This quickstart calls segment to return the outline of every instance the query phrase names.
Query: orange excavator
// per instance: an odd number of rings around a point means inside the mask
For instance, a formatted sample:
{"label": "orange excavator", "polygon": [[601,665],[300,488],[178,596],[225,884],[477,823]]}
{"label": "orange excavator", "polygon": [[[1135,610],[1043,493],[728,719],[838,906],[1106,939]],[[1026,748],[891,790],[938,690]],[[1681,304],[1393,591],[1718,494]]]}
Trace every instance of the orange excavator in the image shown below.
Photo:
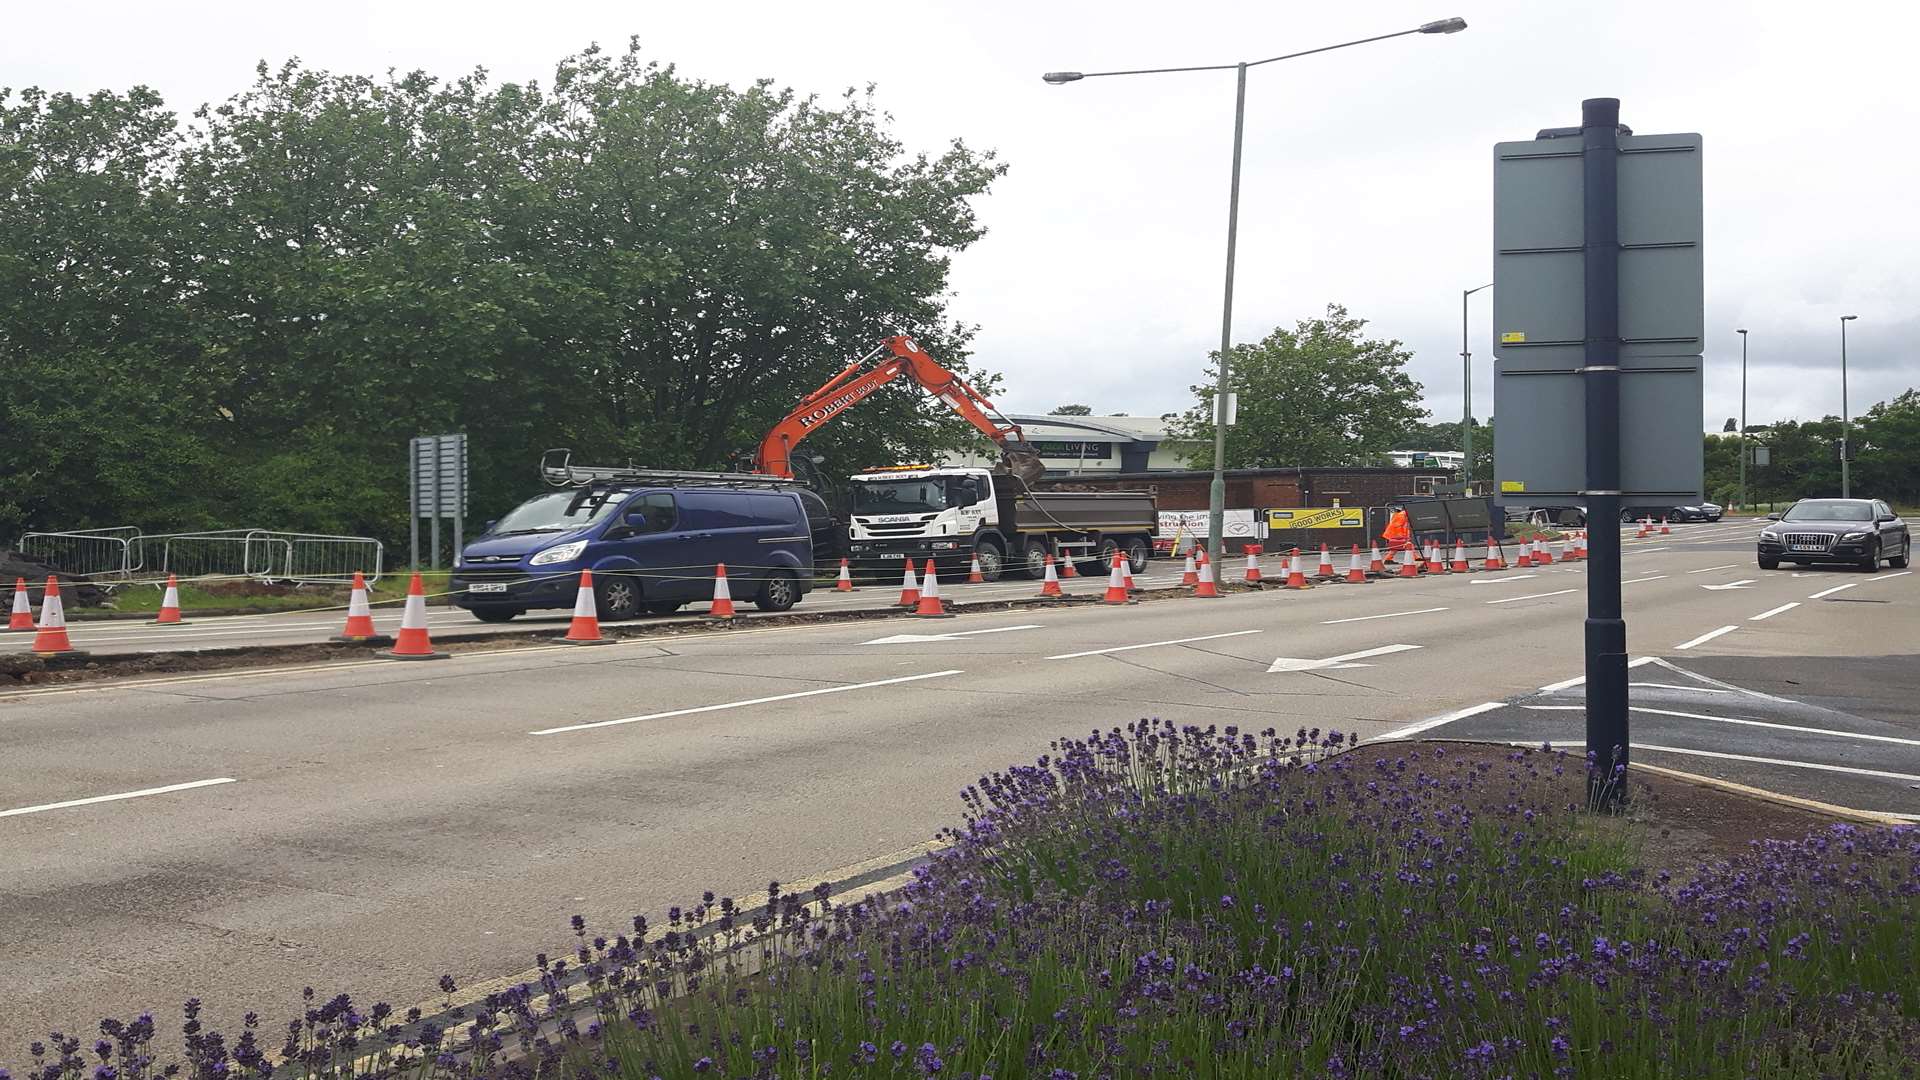
{"label": "orange excavator", "polygon": [[[1045,468],[1036,449],[1024,441],[1020,427],[1004,417],[990,401],[932,358],[908,335],[886,337],[880,346],[856,360],[803,400],[764,437],[753,460],[753,472],[793,478],[793,450],[803,439],[904,372],[929,394],[944,402],[997,444],[1003,456],[993,472],[1016,477],[1027,485],[1041,477]],[[872,363],[884,354],[887,358],[877,364]]]}

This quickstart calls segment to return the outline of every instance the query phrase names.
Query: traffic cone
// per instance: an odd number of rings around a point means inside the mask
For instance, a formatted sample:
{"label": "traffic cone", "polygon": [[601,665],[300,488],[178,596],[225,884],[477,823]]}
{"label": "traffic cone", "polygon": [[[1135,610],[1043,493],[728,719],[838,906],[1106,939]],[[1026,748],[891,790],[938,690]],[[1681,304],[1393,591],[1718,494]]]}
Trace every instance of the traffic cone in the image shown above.
{"label": "traffic cone", "polygon": [[986,583],[977,551],[972,558],[968,580],[968,584],[975,584]]}
{"label": "traffic cone", "polygon": [[946,611],[941,600],[937,572],[934,562],[930,557],[927,562],[918,603],[913,613],[916,617],[947,618],[955,617]]}
{"label": "traffic cone", "polygon": [[345,626],[342,633],[331,637],[332,641],[371,645],[384,645],[392,643],[392,637],[378,633],[373,623],[368,598],[368,590],[362,572],[356,571],[353,579]]}
{"label": "traffic cone", "polygon": [[1059,560],[1058,577],[1062,579],[1072,579],[1082,576],[1077,570],[1075,560],[1071,557],[1064,557]]}
{"label": "traffic cone", "polygon": [[1349,583],[1366,583],[1369,579],[1356,543],[1352,548],[1345,581]]}
{"label": "traffic cone", "polygon": [[1413,578],[1418,576],[1418,572],[1413,547],[1402,548],[1399,554],[1399,576],[1403,578]]}
{"label": "traffic cone", "polygon": [[1305,576],[1303,558],[1297,546],[1291,550],[1285,587],[1291,589],[1305,589],[1311,587]]}
{"label": "traffic cone", "polygon": [[1048,553],[1045,557],[1043,584],[1039,595],[1043,598],[1063,598],[1065,594],[1062,590],[1056,568],[1055,557]]}
{"label": "traffic cone", "polygon": [[[736,617],[736,611],[730,591],[725,563],[716,563],[713,596],[709,611],[705,617],[712,620],[730,620]],[[908,573],[912,573],[910,561]]]}
{"label": "traffic cone", "polygon": [[1534,554],[1534,561],[1536,565],[1549,565],[1554,561],[1547,542],[1543,536],[1535,539]]}
{"label": "traffic cone", "polygon": [[611,644],[613,640],[602,636],[597,616],[597,603],[590,570],[583,570],[580,577],[575,606],[568,632],[562,640],[574,645],[590,645]]}
{"label": "traffic cone", "polygon": [[1421,547],[1416,569],[1416,573],[1421,574],[1432,573],[1433,558],[1433,545],[1429,542]]}
{"label": "traffic cone", "polygon": [[376,654],[385,658],[400,660],[424,660],[448,658],[448,654],[435,651],[432,646],[427,625],[425,597],[421,575],[416,571],[412,576],[404,606],[401,627],[392,649]]}
{"label": "traffic cone", "polygon": [[1197,598],[1216,598],[1220,596],[1215,581],[1211,561],[1205,550],[1200,549],[1197,558],[1197,578],[1194,595]]}
{"label": "traffic cone", "polygon": [[1436,541],[1429,545],[1429,570],[1435,573],[1446,574],[1451,572],[1451,567],[1447,560],[1443,543]]}
{"label": "traffic cone", "polygon": [[1250,544],[1244,547],[1245,561],[1244,581],[1248,584],[1257,586],[1263,582],[1259,556],[1263,553],[1263,547]]}
{"label": "traffic cone", "polygon": [[30,651],[41,657],[62,656],[84,656],[88,654],[74,650],[69,638],[64,617],[64,610],[56,577],[49,576],[44,594],[40,620]]}
{"label": "traffic cone", "polygon": [[176,575],[169,574],[161,605],[154,622],[155,625],[186,625],[181,613]]}
{"label": "traffic cone", "polygon": [[32,631],[36,629],[32,614],[30,597],[24,577],[18,577],[14,589],[10,621],[6,628],[8,632],[25,631]]}
{"label": "traffic cone", "polygon": [[1124,556],[1116,550],[1111,564],[1107,586],[1102,601],[1108,604],[1124,604],[1133,602],[1129,596],[1122,567],[1125,561]]}
{"label": "traffic cone", "polygon": [[1531,543],[1523,540],[1517,545],[1518,553],[1515,564],[1516,568],[1530,568],[1534,565],[1531,556]]}
{"label": "traffic cone", "polygon": [[1134,568],[1130,557],[1123,552],[1121,556],[1123,573],[1123,584],[1130,595],[1144,590],[1135,584],[1133,572]]}
{"label": "traffic cone", "polygon": [[1457,538],[1451,568],[1452,572],[1459,573],[1466,573],[1472,571],[1465,549],[1464,540]]}
{"label": "traffic cone", "polygon": [[1550,556],[1552,560],[1564,563],[1568,561],[1568,541],[1564,538],[1553,542],[1550,546]]}
{"label": "traffic cone", "polygon": [[835,590],[841,592],[853,592],[854,588],[850,573],[850,559],[842,558],[835,586]]}
{"label": "traffic cone", "polygon": [[1487,571],[1503,570],[1506,568],[1502,552],[1495,539],[1490,534],[1487,543],[1487,549],[1483,569]]}
{"label": "traffic cone", "polygon": [[901,596],[898,601],[898,606],[913,608],[917,607],[920,597],[919,585],[916,577],[914,564],[911,559],[906,559],[904,565]]}
{"label": "traffic cone", "polygon": [[1386,570],[1381,553],[1377,545],[1370,545],[1368,571],[1371,574],[1385,575]]}
{"label": "traffic cone", "polygon": [[1317,571],[1317,576],[1323,580],[1335,578],[1335,572],[1328,545],[1323,541]]}
{"label": "traffic cone", "polygon": [[1192,586],[1198,583],[1197,565],[1193,551],[1190,548],[1186,555],[1181,582],[1181,586]]}
{"label": "traffic cone", "polygon": [[1663,515],[1658,532],[1662,535],[1670,535],[1671,533],[1667,518]]}
{"label": "traffic cone", "polygon": [[1635,539],[1644,539],[1652,534],[1652,530],[1650,518],[1643,517],[1638,530],[1635,535]]}

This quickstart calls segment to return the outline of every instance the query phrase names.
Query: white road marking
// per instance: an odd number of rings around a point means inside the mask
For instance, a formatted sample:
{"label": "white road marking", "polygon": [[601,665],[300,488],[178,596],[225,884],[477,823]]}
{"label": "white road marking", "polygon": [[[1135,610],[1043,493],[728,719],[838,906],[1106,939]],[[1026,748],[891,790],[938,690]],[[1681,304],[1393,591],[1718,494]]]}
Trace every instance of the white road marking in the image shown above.
{"label": "white road marking", "polygon": [[1809,595],[1808,599],[1819,599],[1837,592],[1856,587],[1864,582],[1856,581],[1832,587]]}
{"label": "white road marking", "polygon": [[1650,714],[1711,721],[1824,735],[1835,737],[1913,746],[1920,746],[1920,740],[1849,732],[1806,726],[1768,722],[1752,719],[1715,716],[1647,707],[1629,706],[1630,711]]}
{"label": "white road marking", "polygon": [[1705,643],[1738,629],[1738,625],[1727,625],[1708,632],[1686,642],[1673,646],[1677,650],[1686,650]]}
{"label": "white road marking", "polygon": [[1629,687],[1660,688],[1692,693],[1725,694],[1734,693],[1734,690],[1703,687],[1682,686],[1671,684],[1648,682],[1629,682]]}
{"label": "white road marking", "polygon": [[1469,585],[1501,584],[1533,578],[1535,574],[1520,574],[1493,578],[1475,578],[1469,581]]}
{"label": "white road marking", "polygon": [[1712,585],[1702,585],[1701,588],[1711,591],[1721,591],[1747,589],[1756,583],[1757,579],[1740,579],[1732,582]]}
{"label": "white road marking", "polygon": [[1626,580],[1621,582],[1621,585],[1637,583],[1664,578],[1669,575],[1661,574],[1657,574],[1644,577]]}
{"label": "white road marking", "polygon": [[1687,749],[1634,742],[1633,749],[1728,760],[1841,773],[1916,782],[1920,782],[1920,775],[1799,761],[1711,751]]}
{"label": "white road marking", "polygon": [[1380,741],[1397,740],[1450,723],[1502,707],[1504,702],[1486,702],[1422,721],[1384,734],[1367,741]]}
{"label": "white road marking", "polygon": [[621,725],[651,720],[720,711],[776,702],[926,680],[961,674],[962,670],[951,669],[942,671],[855,684],[840,685],[805,691],[615,719],[537,730],[528,734],[540,736]]}
{"label": "white road marking", "polygon": [[1532,594],[1484,602],[1488,604],[1501,604],[1573,593],[1578,590],[1572,589],[1567,589],[1538,594]]}
{"label": "white road marking", "polygon": [[1741,687],[1679,667],[1659,657],[1647,657],[1629,664],[1630,668],[1644,662],[1658,665],[1690,679],[1729,691],[1776,702],[1791,703],[1792,699],[1780,697]]}
{"label": "white road marking", "polygon": [[1373,620],[1426,613],[1440,612],[1450,610],[1446,607],[1435,607],[1425,609],[1349,618],[1322,621],[1321,625],[1330,625]]}
{"label": "white road marking", "polygon": [[221,777],[114,794],[4,810],[0,810],[0,818],[129,799],[236,782],[235,778]]}
{"label": "white road marking", "polygon": [[1351,662],[1363,659],[1419,649],[1418,645],[1394,644],[1322,659],[1312,659],[1281,657],[1275,659],[1268,672],[1293,672],[1368,666]]}
{"label": "white road marking", "polygon": [[864,645],[874,645],[942,641],[971,636],[1043,628],[1038,624],[1023,624],[938,634],[901,634],[860,643]]}
{"label": "white road marking", "polygon": [[1724,564],[1722,565],[1686,571],[1689,574],[1698,574],[1737,567],[1740,564]]}
{"label": "white road marking", "polygon": [[1801,606],[1799,602],[1789,602],[1750,617],[1750,621],[1761,621]]}
{"label": "white road marking", "polygon": [[1583,704],[1577,705],[1526,705],[1520,706],[1524,709],[1535,711],[1584,711],[1587,707]]}
{"label": "white road marking", "polygon": [[[1893,573],[1877,575],[1873,580],[1876,581],[1884,581],[1909,575],[1914,572],[1910,570],[1906,570]],[[1866,584],[1873,583],[1872,581],[1859,582],[1859,584]]]}
{"label": "white road marking", "polygon": [[[1538,692],[1543,693],[1550,693],[1580,685],[1586,681],[1585,675],[1574,677],[1541,687]],[[1629,661],[1627,667],[1631,669],[1643,666],[1657,661],[1657,657],[1639,657]]]}
{"label": "white road marking", "polygon": [[1225,633],[1144,643],[1065,654],[1060,654],[1044,657],[1049,660],[1059,660],[1114,653],[1161,646],[1181,644],[1261,633],[1260,629],[1252,629]]}

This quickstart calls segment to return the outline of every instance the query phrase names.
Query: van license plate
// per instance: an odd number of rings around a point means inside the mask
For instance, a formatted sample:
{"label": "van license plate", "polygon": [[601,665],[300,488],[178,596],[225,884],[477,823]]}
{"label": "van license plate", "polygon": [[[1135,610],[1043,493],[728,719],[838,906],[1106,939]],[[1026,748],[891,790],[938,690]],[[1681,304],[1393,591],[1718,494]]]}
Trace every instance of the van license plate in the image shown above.
{"label": "van license plate", "polygon": [[507,593],[507,584],[503,582],[494,582],[471,583],[466,590],[471,593]]}

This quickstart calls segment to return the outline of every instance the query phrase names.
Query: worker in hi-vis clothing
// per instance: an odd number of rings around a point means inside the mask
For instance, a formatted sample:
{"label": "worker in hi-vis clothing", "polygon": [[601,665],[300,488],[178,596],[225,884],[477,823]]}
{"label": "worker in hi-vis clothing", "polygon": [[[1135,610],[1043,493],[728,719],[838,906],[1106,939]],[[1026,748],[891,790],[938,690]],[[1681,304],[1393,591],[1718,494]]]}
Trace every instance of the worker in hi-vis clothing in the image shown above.
{"label": "worker in hi-vis clothing", "polygon": [[1412,534],[1407,513],[1404,508],[1395,506],[1381,537],[1386,542],[1390,558],[1399,551],[1412,549]]}

